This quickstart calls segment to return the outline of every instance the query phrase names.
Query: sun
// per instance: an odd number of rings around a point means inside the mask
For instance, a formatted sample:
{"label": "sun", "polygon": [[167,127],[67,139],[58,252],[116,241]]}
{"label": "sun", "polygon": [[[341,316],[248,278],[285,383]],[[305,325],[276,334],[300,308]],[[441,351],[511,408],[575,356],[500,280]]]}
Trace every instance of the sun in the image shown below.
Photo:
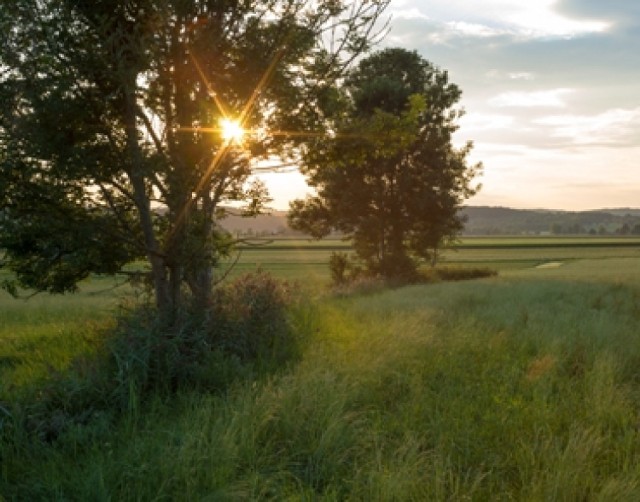
{"label": "sun", "polygon": [[233,143],[231,142],[240,143],[244,136],[246,131],[238,121],[227,118],[222,118],[219,122],[220,127],[221,135],[224,141],[228,143]]}

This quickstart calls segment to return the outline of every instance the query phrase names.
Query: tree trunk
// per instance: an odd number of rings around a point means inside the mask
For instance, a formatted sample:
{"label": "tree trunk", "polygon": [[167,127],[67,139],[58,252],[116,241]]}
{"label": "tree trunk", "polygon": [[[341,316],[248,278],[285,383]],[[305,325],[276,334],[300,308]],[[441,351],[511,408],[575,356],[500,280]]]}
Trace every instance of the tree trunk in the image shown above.
{"label": "tree trunk", "polygon": [[202,219],[201,236],[203,244],[201,254],[196,261],[197,265],[192,272],[192,277],[189,278],[189,287],[196,303],[201,307],[206,308],[211,304],[212,297],[213,277],[213,265],[212,261],[214,252],[213,240],[213,233],[214,227],[213,216],[215,205],[208,191],[205,191],[202,197],[201,215]]}
{"label": "tree trunk", "polygon": [[136,121],[136,110],[135,79],[125,88],[125,123],[127,142],[127,148],[131,165],[128,175],[133,189],[133,195],[139,217],[144,238],[147,255],[150,263],[156,303],[160,315],[163,320],[168,322],[172,319],[175,306],[172,302],[164,259],[154,231],[150,202],[145,185],[143,170],[143,159],[138,140],[138,131]]}
{"label": "tree trunk", "polygon": [[434,246],[431,257],[431,267],[434,268],[436,267],[439,257],[439,248],[436,246]]}

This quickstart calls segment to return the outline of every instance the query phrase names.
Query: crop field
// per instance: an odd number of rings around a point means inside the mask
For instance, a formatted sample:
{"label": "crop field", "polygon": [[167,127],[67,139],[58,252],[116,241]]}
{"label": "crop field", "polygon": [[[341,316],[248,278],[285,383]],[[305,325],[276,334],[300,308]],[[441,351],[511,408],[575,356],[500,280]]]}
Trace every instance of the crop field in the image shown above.
{"label": "crop field", "polygon": [[[562,237],[505,237],[499,238],[469,237],[461,240],[455,247],[444,252],[442,258],[443,264],[481,266],[486,266],[494,268],[501,272],[524,270],[551,262],[559,262],[565,264],[579,260],[595,260],[615,258],[631,258],[640,257],[640,238]],[[337,240],[314,241],[295,239],[254,240],[253,245],[245,245],[239,248],[239,252],[226,262],[226,266],[237,259],[237,271],[246,271],[261,267],[279,276],[293,279],[299,276],[307,280],[327,281],[328,277],[327,263],[331,252],[350,252],[351,248],[348,242]]]}
{"label": "crop field", "polygon": [[242,249],[232,276],[258,267],[302,284],[303,301],[290,312],[290,321],[304,341],[301,357],[278,372],[238,382],[224,392],[182,391],[173,397],[132,404],[128,413],[111,424],[104,419],[75,426],[52,443],[33,442],[11,426],[10,410],[25,404],[46,382],[73,366],[73,359],[100,350],[102,336],[113,326],[123,295],[131,297],[136,291],[105,278],[91,278],[77,295],[57,297],[39,295],[25,302],[0,293],[0,500],[234,500],[582,500],[623,501],[640,500],[640,330],[640,239],[558,238],[465,238],[456,249],[445,253],[445,264],[495,267],[499,277],[470,281],[446,282],[338,296],[328,293],[327,258],[333,250],[349,251],[346,242],[275,241]]}

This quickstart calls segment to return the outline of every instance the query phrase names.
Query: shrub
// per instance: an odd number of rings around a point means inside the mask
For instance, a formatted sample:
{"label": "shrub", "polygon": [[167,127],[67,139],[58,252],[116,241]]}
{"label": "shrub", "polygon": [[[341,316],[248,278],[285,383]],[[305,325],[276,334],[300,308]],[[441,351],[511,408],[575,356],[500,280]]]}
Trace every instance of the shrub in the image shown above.
{"label": "shrub", "polygon": [[497,276],[497,271],[489,268],[483,267],[468,268],[462,267],[434,267],[420,271],[420,278],[419,282],[457,281],[477,279]]}
{"label": "shrub", "polygon": [[342,252],[332,252],[329,259],[329,267],[332,280],[334,286],[342,286],[362,278],[364,274],[363,268],[354,257]]}
{"label": "shrub", "polygon": [[294,299],[294,288],[289,283],[278,281],[263,271],[257,271],[243,276],[227,286],[217,291],[207,329],[214,344],[226,353],[237,357],[244,362],[252,361],[280,363],[292,356],[296,349],[296,343],[288,321],[287,306],[292,304]]}
{"label": "shrub", "polygon": [[347,282],[348,277],[347,276],[349,269],[349,261],[347,253],[337,252],[332,252],[329,259],[329,266],[332,282],[336,285],[341,285]]}
{"label": "shrub", "polygon": [[356,294],[369,294],[379,292],[385,289],[402,287],[407,285],[445,281],[456,281],[477,279],[497,276],[497,271],[484,267],[480,268],[452,267],[433,267],[421,270],[415,273],[400,274],[387,277],[381,274],[366,273],[360,268],[352,268],[357,266],[348,260],[347,255],[343,253],[334,253],[331,258],[330,264],[333,280],[333,293],[339,296],[346,296]]}
{"label": "shrub", "polygon": [[389,282],[380,277],[366,276],[362,275],[352,280],[350,280],[342,284],[334,286],[333,293],[337,296],[363,295],[379,293],[390,287],[394,287]]}
{"label": "shrub", "polygon": [[276,280],[266,273],[259,271],[241,277],[234,281],[217,289],[214,293],[212,303],[206,311],[194,308],[182,313],[175,325],[168,330],[157,324],[152,309],[139,308],[123,318],[111,344],[117,382],[124,392],[119,392],[122,398],[132,390],[144,393],[152,389],[171,392],[181,387],[205,386],[209,388],[224,388],[234,376],[248,375],[255,370],[277,367],[296,353],[296,343],[289,325],[287,309],[292,300],[292,286]]}
{"label": "shrub", "polygon": [[96,353],[77,359],[68,372],[52,374],[47,383],[34,391],[32,396],[14,410],[0,408],[0,435],[5,435],[9,429],[22,428],[30,434],[44,441],[54,441],[69,431],[95,423],[107,421],[122,413],[134,418],[138,415],[140,403],[152,395],[167,395],[181,389],[224,390],[234,381],[277,369],[298,353],[298,341],[289,321],[289,308],[295,295],[291,285],[277,281],[264,272],[258,271],[244,276],[215,290],[211,307],[206,310],[190,308],[179,314],[174,325],[167,329],[158,322],[155,309],[147,305],[136,305],[124,308],[114,329],[104,334],[104,343]]}

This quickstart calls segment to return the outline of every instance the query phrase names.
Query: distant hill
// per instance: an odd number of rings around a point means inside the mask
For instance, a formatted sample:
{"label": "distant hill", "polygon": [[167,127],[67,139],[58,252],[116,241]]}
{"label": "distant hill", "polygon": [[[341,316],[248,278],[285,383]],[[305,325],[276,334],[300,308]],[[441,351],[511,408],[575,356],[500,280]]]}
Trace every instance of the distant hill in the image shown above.
{"label": "distant hill", "polygon": [[640,208],[615,208],[611,209],[601,209],[600,211],[620,216],[624,216],[628,215],[640,217]]}
{"label": "distant hill", "polygon": [[[483,206],[467,206],[462,209],[462,213],[467,219],[463,235],[530,235],[565,234],[602,235],[640,235],[640,209],[626,208],[616,208],[577,212],[539,209],[531,210]],[[271,211],[270,214],[260,215],[254,218],[245,218],[231,214],[220,222],[223,228],[235,235],[246,236],[303,236],[288,227],[286,219],[287,211]]]}
{"label": "distant hill", "polygon": [[640,209],[622,208],[585,211],[529,210],[507,208],[503,207],[468,206],[462,209],[462,213],[467,219],[464,234],[469,235],[510,235],[533,234],[581,234],[610,235],[619,234],[623,235],[634,234],[640,234]]}
{"label": "distant hill", "polygon": [[264,214],[249,218],[243,217],[236,215],[230,214],[225,218],[220,221],[220,225],[226,230],[235,235],[250,236],[281,235],[294,233],[288,226],[286,219],[287,211],[272,211],[268,214]]}

